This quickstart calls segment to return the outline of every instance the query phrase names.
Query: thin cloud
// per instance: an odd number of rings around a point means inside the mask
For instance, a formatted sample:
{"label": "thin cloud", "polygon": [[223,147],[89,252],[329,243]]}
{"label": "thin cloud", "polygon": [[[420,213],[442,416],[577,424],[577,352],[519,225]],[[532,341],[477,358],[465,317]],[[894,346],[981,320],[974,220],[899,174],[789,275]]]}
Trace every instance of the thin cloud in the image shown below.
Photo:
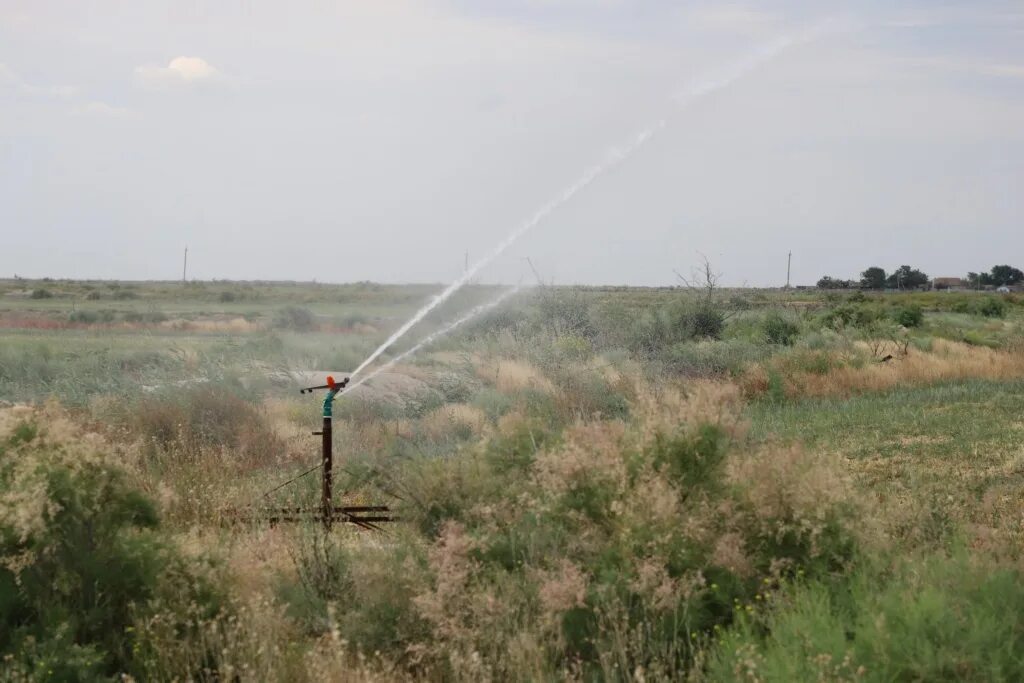
{"label": "thin cloud", "polygon": [[686,13],[686,19],[693,25],[703,30],[729,32],[748,34],[764,33],[778,28],[778,18],[773,14],[741,4],[716,4],[696,8]]}
{"label": "thin cloud", "polygon": [[64,85],[38,85],[28,82],[6,64],[0,62],[0,87],[25,96],[60,99],[70,99],[78,95],[81,89],[76,86]]}
{"label": "thin cloud", "polygon": [[101,101],[92,101],[76,106],[71,112],[76,115],[118,119],[129,119],[134,118],[138,115],[134,110],[109,104]]}
{"label": "thin cloud", "polygon": [[904,60],[907,65],[917,68],[930,69],[936,71],[978,77],[1011,78],[1024,78],[1024,64],[1000,63],[993,63],[947,57],[929,57]]}
{"label": "thin cloud", "polygon": [[983,72],[995,76],[1013,78],[1024,78],[1024,64],[987,64],[982,67]]}
{"label": "thin cloud", "polygon": [[179,56],[170,60],[167,66],[147,65],[138,66],[135,70],[136,76],[142,84],[151,87],[168,87],[197,85],[218,83],[224,80],[223,73],[211,65],[205,60],[199,57]]}

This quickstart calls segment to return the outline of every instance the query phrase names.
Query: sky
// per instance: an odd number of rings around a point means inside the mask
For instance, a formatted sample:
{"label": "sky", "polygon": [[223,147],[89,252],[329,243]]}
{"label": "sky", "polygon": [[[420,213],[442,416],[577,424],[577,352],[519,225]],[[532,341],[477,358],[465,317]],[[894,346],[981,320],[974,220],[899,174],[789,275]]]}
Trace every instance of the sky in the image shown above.
{"label": "sky", "polygon": [[[559,284],[672,285],[706,257],[727,285],[784,285],[789,251],[793,284],[812,284],[823,274],[849,278],[870,266],[915,266],[934,276],[954,276],[1004,263],[1024,267],[1024,2],[913,1],[668,2],[664,0],[163,0],[0,0],[0,277],[180,279],[185,246],[189,247],[189,278],[449,283],[547,203],[654,124],[665,121],[644,144],[553,211],[477,275],[478,282],[515,282],[536,277]],[[727,86],[684,98],[724,74],[731,74]]]}

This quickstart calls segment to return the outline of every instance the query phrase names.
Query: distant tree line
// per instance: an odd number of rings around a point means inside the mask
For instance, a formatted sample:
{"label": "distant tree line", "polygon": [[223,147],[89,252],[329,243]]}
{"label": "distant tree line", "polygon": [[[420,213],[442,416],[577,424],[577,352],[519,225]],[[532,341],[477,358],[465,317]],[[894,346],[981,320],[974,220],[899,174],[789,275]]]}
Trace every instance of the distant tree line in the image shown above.
{"label": "distant tree line", "polygon": [[1017,268],[1007,265],[998,265],[993,267],[988,273],[983,273],[968,272],[966,279],[971,286],[977,287],[992,286],[996,287],[1017,285],[1024,281],[1024,272]]}
{"label": "distant tree line", "polygon": [[[931,281],[928,275],[922,271],[907,265],[902,265],[890,274],[880,267],[872,266],[861,272],[859,280],[837,278],[826,275],[819,279],[817,287],[823,289],[852,289],[873,290],[896,289],[919,289],[928,287]],[[1007,265],[996,265],[988,272],[977,273],[973,272],[968,273],[965,280],[968,285],[975,288],[1010,286],[1024,282],[1024,272],[1017,268]]]}

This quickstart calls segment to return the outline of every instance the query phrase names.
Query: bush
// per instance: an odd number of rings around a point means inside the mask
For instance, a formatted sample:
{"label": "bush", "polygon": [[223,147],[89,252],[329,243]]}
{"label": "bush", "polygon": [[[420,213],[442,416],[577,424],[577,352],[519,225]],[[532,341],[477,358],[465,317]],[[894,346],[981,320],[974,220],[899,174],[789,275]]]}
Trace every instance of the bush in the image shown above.
{"label": "bush", "polygon": [[85,298],[88,300],[98,300],[102,299],[102,294],[98,291],[93,290],[89,292]]}
{"label": "bush", "polygon": [[725,316],[722,311],[710,305],[702,305],[697,307],[684,319],[692,337],[696,339],[719,339],[725,324]]}
{"label": "bush", "polygon": [[53,294],[50,290],[43,288],[33,289],[30,295],[32,299],[46,299],[53,298]]}
{"label": "bush", "polygon": [[1024,581],[1017,571],[974,564],[966,558],[927,557],[901,562],[893,573],[863,568],[856,576],[834,588],[818,582],[798,583],[777,599],[775,608],[745,618],[722,638],[712,652],[709,673],[710,680],[736,680],[736,671],[743,671],[750,680],[775,681],[823,680],[908,681],[971,680],[1024,680],[1024,661],[1018,655],[1024,648],[1024,621],[1019,617],[1024,606]]}
{"label": "bush", "polygon": [[643,356],[652,358],[683,342],[706,339],[715,340],[720,338],[724,329],[726,318],[724,310],[713,302],[702,301],[696,302],[691,299],[682,299],[647,312],[632,325],[632,335],[628,342],[630,349]]}
{"label": "bush", "polygon": [[266,462],[284,452],[284,443],[267,424],[266,416],[261,408],[225,388],[211,385],[199,385],[188,389],[167,391],[160,395],[143,397],[130,406],[125,405],[115,417],[121,424],[143,438],[151,455],[167,455],[194,460],[200,457],[204,451],[234,450],[232,461],[237,467]]}
{"label": "bush", "polygon": [[582,293],[577,290],[553,290],[545,290],[538,298],[537,311],[537,320],[541,328],[557,336],[570,335],[590,340],[596,336],[596,329],[592,321],[590,306]]}
{"label": "bush", "polygon": [[416,608],[414,586],[420,574],[414,567],[423,560],[411,555],[409,546],[394,543],[358,549],[350,548],[317,526],[305,531],[303,540],[293,558],[298,581],[283,581],[276,587],[290,614],[307,633],[317,636],[333,632],[340,633],[354,650],[367,655],[384,652],[393,653],[396,661],[403,663],[413,658],[413,653],[396,651],[397,644],[424,641],[429,637],[428,627]]}
{"label": "bush", "polygon": [[483,387],[473,398],[472,405],[482,410],[491,421],[496,421],[513,407],[514,403],[513,399],[495,389],[488,387]]}
{"label": "bush", "polygon": [[417,392],[411,396],[406,397],[403,402],[403,411],[405,416],[411,418],[420,418],[445,404],[444,397],[439,392],[426,388]]}
{"label": "bush", "polygon": [[673,346],[660,356],[666,369],[678,374],[691,377],[710,377],[740,373],[749,364],[764,359],[772,351],[762,343],[738,339],[722,341],[683,342]]}
{"label": "bush", "polygon": [[[615,672],[643,670],[651,680],[682,680],[695,660],[695,646],[727,624],[767,586],[801,574],[818,578],[846,568],[856,546],[848,530],[855,518],[844,486],[826,462],[790,449],[746,454],[736,447],[738,408],[730,389],[708,388],[688,399],[663,394],[645,399],[633,425],[605,421],[571,426],[559,441],[538,446],[527,421],[490,443],[483,457],[432,461],[431,475],[416,474],[418,505],[409,508],[410,519],[435,537],[426,557],[427,571],[413,599],[428,635],[422,643],[391,645],[396,653],[420,652],[425,669],[450,678],[507,679],[527,669],[538,679],[558,679],[558,672],[575,671],[581,680],[617,679]],[[358,595],[344,609],[360,609]]]}
{"label": "bush", "polygon": [[83,310],[74,310],[69,313],[68,317],[68,321],[72,323],[93,324],[99,320],[99,313],[95,311]]}
{"label": "bush", "polygon": [[779,312],[773,311],[767,315],[762,324],[762,328],[764,335],[766,341],[770,344],[789,346],[793,344],[800,331],[798,325],[787,319]]}
{"label": "bush", "polygon": [[146,312],[138,311],[126,311],[123,315],[123,321],[131,323],[159,323],[167,320],[167,316],[163,312],[157,311],[150,311]]}
{"label": "bush", "polygon": [[455,372],[447,372],[440,375],[437,382],[437,388],[447,403],[464,403],[470,400],[474,391],[477,387],[477,383],[468,377]]}
{"label": "bush", "polygon": [[893,311],[893,318],[897,324],[907,328],[918,327],[923,324],[924,316],[922,308],[916,305],[901,306]]}
{"label": "bush", "polygon": [[852,304],[846,303],[827,310],[820,319],[825,326],[835,330],[841,330],[845,328],[862,328],[870,325],[884,316],[884,311],[880,306],[869,303]]}
{"label": "bush", "polygon": [[986,317],[996,317],[1000,318],[1005,317],[1006,311],[1006,305],[1004,301],[995,297],[986,297],[978,304],[976,309],[979,314]]}
{"label": "bush", "polygon": [[[134,628],[137,619],[148,616],[150,605],[164,596],[193,606],[195,617],[208,618],[217,612],[219,599],[200,577],[193,576],[183,560],[158,533],[159,522],[153,504],[130,484],[125,474],[104,457],[82,447],[78,434],[66,445],[50,441],[46,432],[24,424],[11,434],[0,435],[0,632],[0,648],[8,675],[29,680],[94,680],[128,672],[141,677],[144,668],[145,636]],[[172,623],[185,638],[191,618],[167,613],[161,617]]]}
{"label": "bush", "polygon": [[618,388],[613,386],[600,375],[587,368],[564,370],[553,378],[559,389],[559,395],[553,407],[563,414],[564,420],[602,418],[621,418],[627,415],[629,407],[626,397]]}
{"label": "bush", "polygon": [[312,331],[316,326],[316,317],[314,313],[306,308],[294,306],[289,306],[276,311],[273,318],[272,327],[280,329],[287,329],[299,331]]}

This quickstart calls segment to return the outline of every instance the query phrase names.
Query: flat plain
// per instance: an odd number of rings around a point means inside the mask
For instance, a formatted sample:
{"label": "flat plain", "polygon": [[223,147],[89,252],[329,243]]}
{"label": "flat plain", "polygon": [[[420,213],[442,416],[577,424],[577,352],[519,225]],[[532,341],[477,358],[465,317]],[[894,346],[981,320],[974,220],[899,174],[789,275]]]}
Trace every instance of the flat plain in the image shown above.
{"label": "flat plain", "polygon": [[[349,373],[440,287],[302,283],[11,281],[0,281],[0,629],[7,677],[34,680],[86,680],[127,675],[137,680],[1019,680],[1023,677],[1024,427],[1024,296],[989,292],[884,292],[536,287],[521,292],[335,401],[336,504],[388,504],[400,519],[381,530],[235,520],[237,511],[261,506],[318,505],[320,394],[299,395],[300,386]],[[503,290],[475,284],[453,297],[380,358],[384,362]]]}

